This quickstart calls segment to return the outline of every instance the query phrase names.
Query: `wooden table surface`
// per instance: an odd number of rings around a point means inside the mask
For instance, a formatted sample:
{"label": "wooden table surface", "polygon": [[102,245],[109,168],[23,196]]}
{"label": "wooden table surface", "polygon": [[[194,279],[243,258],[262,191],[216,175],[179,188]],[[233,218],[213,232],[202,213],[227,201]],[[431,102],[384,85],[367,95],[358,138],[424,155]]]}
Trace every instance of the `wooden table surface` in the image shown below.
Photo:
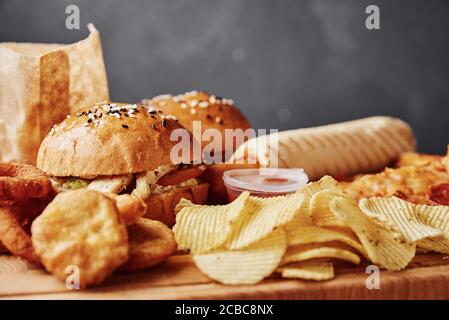
{"label": "wooden table surface", "polygon": [[173,256],[164,264],[139,273],[129,274],[118,274],[111,277],[101,286],[85,290],[70,290],[52,276],[39,269],[32,268],[20,259],[8,256],[0,256],[0,299],[7,299],[449,299],[449,256],[434,254],[418,255],[407,269],[399,272],[380,271],[380,289],[367,289],[365,283],[369,274],[365,273],[366,265],[352,266],[346,264],[336,266],[336,279],[320,282],[284,279],[274,276],[256,285],[250,286],[225,286],[212,281],[198,271],[189,255]]}

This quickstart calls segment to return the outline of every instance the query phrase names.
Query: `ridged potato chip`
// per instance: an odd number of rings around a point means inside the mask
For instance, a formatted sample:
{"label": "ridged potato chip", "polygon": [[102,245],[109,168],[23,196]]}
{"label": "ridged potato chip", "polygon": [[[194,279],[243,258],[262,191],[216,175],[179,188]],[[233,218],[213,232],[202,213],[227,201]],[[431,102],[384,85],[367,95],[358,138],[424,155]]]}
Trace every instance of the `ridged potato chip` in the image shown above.
{"label": "ridged potato chip", "polygon": [[307,185],[297,190],[309,196],[309,199],[315,194],[320,191],[328,189],[335,190],[339,190],[338,186],[338,182],[330,176],[327,175],[322,177],[319,181],[313,182],[308,183]]}
{"label": "ridged potato chip", "polygon": [[280,228],[272,232],[266,237],[244,249],[238,250],[230,250],[222,249],[210,253],[199,255],[194,255],[193,259],[197,267],[205,274],[209,277],[221,283],[233,285],[242,284],[255,284],[271,274],[278,266],[287,248],[287,238],[284,230]]}
{"label": "ridged potato chip", "polygon": [[285,229],[287,233],[288,244],[289,246],[303,245],[311,243],[320,243],[334,241],[338,241],[343,243],[351,247],[356,250],[363,255],[366,256],[366,252],[364,248],[357,237],[352,231],[348,232],[339,229],[335,229],[323,228],[315,226],[298,226],[294,227],[287,225]]}
{"label": "ridged potato chip", "polygon": [[292,229],[305,226],[312,226],[314,225],[312,221],[311,217],[302,210],[301,209],[297,216],[292,220],[284,225],[283,227],[286,229]]}
{"label": "ridged potato chip", "polygon": [[297,263],[288,265],[278,268],[277,270],[283,278],[294,278],[299,279],[320,281],[324,280],[328,280],[334,278],[334,272],[333,263],[326,261],[305,261]]}
{"label": "ridged potato chip", "polygon": [[331,258],[335,259],[344,260],[356,264],[360,264],[360,257],[352,251],[351,252],[352,248],[336,242],[327,242],[323,243],[311,243],[307,244],[288,247],[287,251],[282,260],[280,265],[285,265],[294,262],[299,262],[313,259],[322,258]]}
{"label": "ridged potato chip", "polygon": [[318,226],[325,227],[347,227],[346,223],[337,217],[335,215],[330,209],[329,206],[330,202],[337,196],[341,196],[342,192],[338,189],[327,189],[318,192],[313,195],[310,201],[310,206],[309,208],[313,223]]}
{"label": "ridged potato chip", "polygon": [[432,238],[428,238],[417,241],[417,247],[425,252],[431,252],[431,251],[445,254],[449,254],[449,239],[447,236],[443,235],[441,236],[434,237]]}
{"label": "ridged potato chip", "polygon": [[298,192],[285,196],[274,197],[270,198],[262,198],[250,197],[246,203],[247,205],[245,212],[237,219],[230,237],[226,247],[233,250],[244,248],[254,243],[268,235],[277,227],[285,225],[299,215],[303,202],[305,196],[301,193]]}
{"label": "ridged potato chip", "polygon": [[437,229],[423,223],[424,222],[419,221],[414,212],[414,205],[411,203],[396,197],[380,198],[382,197],[374,197],[370,198],[365,198],[360,200],[359,205],[360,208],[366,215],[375,217],[381,215],[385,216],[389,220],[395,225],[399,232],[403,234],[408,241],[416,241],[427,238],[439,236],[443,233]]}
{"label": "ridged potato chip", "polygon": [[441,231],[442,235],[431,238],[421,240],[416,243],[418,247],[427,251],[433,251],[446,254],[449,254],[449,206],[436,206],[420,205],[416,205],[414,209],[417,219],[425,224],[433,227]]}
{"label": "ridged potato chip", "polygon": [[418,219],[427,225],[431,226],[439,230],[445,234],[449,234],[449,206],[444,206],[440,205],[436,206],[422,205],[415,205],[415,212]]}
{"label": "ridged potato chip", "polygon": [[298,190],[298,192],[303,193],[305,196],[303,209],[310,214],[310,203],[312,196],[321,191],[329,189],[335,191],[339,192],[338,182],[330,176],[323,176],[319,181],[315,182],[311,182],[306,185]]}
{"label": "ridged potato chip", "polygon": [[383,220],[378,217],[371,217],[363,213],[355,202],[350,199],[343,197],[337,197],[331,201],[330,207],[333,212],[347,223],[356,234],[364,247],[370,260],[374,263],[389,270],[400,270],[406,267],[415,255],[416,246],[414,242],[407,241],[403,235],[399,232],[393,224],[384,219]]}
{"label": "ridged potato chip", "polygon": [[243,192],[238,198],[228,205],[216,206],[209,206],[195,205],[184,199],[180,201],[175,210],[179,211],[176,216],[176,223],[173,228],[175,239],[178,245],[178,250],[183,250],[190,249],[192,254],[206,253],[223,245],[229,237],[233,229],[233,225],[238,218],[244,213],[246,204],[249,198],[249,192]]}
{"label": "ridged potato chip", "polygon": [[359,202],[359,206],[364,213],[371,216],[382,215],[389,219],[405,237],[408,241],[415,241],[418,248],[423,249],[427,252],[432,251],[442,253],[449,253],[449,239],[442,229],[448,228],[446,221],[449,214],[449,208],[445,206],[439,206],[415,205],[402,199],[395,197],[381,198],[380,196],[367,199],[363,199]]}

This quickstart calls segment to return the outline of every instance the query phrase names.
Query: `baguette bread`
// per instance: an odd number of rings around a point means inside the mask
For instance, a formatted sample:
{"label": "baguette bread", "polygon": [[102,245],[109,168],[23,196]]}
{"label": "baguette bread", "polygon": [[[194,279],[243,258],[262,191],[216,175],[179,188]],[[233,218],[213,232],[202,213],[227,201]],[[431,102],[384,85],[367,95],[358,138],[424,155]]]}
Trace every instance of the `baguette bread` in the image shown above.
{"label": "baguette bread", "polygon": [[355,174],[375,171],[383,168],[399,158],[401,153],[415,150],[416,146],[414,135],[410,126],[400,119],[382,116],[378,116],[324,126],[278,132],[275,137],[267,135],[252,139],[241,145],[234,154],[230,161],[236,163],[257,163],[264,167],[297,168],[303,168],[311,180],[315,180],[327,174],[338,177],[347,177]]}

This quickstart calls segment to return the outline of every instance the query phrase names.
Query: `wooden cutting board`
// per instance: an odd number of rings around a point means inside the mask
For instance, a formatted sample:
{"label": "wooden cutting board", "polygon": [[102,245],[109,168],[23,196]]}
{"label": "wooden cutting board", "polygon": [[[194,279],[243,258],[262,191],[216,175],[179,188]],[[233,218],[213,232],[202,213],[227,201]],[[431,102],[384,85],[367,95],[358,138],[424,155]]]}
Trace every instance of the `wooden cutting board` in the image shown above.
{"label": "wooden cutting board", "polygon": [[257,285],[249,286],[226,286],[215,283],[200,273],[193,263],[189,255],[173,256],[164,264],[140,273],[113,275],[101,286],[85,290],[70,290],[52,276],[42,270],[34,268],[18,258],[7,256],[0,256],[0,299],[7,299],[449,299],[449,256],[434,254],[417,255],[407,269],[400,272],[380,271],[380,289],[367,289],[365,283],[368,276],[365,272],[366,265],[354,266],[344,264],[336,266],[336,279],[322,282],[283,279],[274,276]]}

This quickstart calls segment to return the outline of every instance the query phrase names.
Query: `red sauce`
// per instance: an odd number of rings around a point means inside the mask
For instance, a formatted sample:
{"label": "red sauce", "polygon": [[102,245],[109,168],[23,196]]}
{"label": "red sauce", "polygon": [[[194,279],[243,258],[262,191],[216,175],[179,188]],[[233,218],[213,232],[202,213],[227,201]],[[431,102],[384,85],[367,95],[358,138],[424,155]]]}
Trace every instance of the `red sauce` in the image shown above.
{"label": "red sauce", "polygon": [[265,180],[264,178],[264,183],[267,184],[285,184],[291,180],[284,178],[266,178]]}
{"label": "red sauce", "polygon": [[244,191],[249,191],[252,196],[261,197],[270,197],[289,194],[296,191],[300,187],[306,184],[308,179],[302,170],[294,169],[279,169],[267,176],[267,173],[263,174],[257,169],[242,169],[238,170],[229,170],[224,173],[224,180],[228,194],[229,201],[233,201]]}
{"label": "red sauce", "polygon": [[[243,191],[244,190],[240,190],[231,188],[227,188],[228,198],[229,202],[231,202],[237,198]],[[264,198],[289,194],[290,193],[271,193],[255,192],[253,191],[252,190],[251,195],[259,197]]]}
{"label": "red sauce", "polygon": [[432,186],[431,189],[429,197],[432,202],[438,205],[442,205],[449,206],[449,185],[448,183],[445,183],[434,186]]}

